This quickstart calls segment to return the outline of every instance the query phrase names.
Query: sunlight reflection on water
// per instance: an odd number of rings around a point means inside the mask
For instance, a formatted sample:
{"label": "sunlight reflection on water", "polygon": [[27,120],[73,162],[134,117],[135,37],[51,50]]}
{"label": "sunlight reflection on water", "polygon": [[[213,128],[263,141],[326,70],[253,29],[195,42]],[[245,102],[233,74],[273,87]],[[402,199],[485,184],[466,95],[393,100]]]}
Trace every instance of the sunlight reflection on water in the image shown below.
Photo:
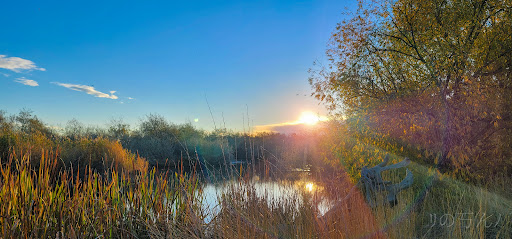
{"label": "sunlight reflection on water", "polygon": [[311,192],[313,192],[315,186],[314,183],[310,182],[309,182],[307,183],[306,183],[305,187],[306,191]]}

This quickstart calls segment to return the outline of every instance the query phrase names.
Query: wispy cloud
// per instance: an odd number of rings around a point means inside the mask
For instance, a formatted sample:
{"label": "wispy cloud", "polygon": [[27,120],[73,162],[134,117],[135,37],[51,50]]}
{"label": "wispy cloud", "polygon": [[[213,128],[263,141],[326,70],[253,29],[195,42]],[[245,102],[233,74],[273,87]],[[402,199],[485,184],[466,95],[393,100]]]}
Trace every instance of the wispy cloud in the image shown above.
{"label": "wispy cloud", "polygon": [[134,100],[136,98],[128,97],[126,98],[129,100]]}
{"label": "wispy cloud", "polygon": [[19,72],[22,70],[36,70],[45,71],[46,69],[38,67],[37,67],[35,63],[29,60],[17,57],[8,57],[5,55],[0,55],[0,68],[11,70],[15,72]]}
{"label": "wispy cloud", "polygon": [[73,84],[55,82],[51,82],[53,83],[63,87],[65,87],[72,90],[83,92],[90,95],[101,98],[118,99],[118,96],[117,96],[113,94],[117,91],[110,91],[110,94],[104,93],[96,90],[94,87],[85,85]]}
{"label": "wispy cloud", "polygon": [[25,85],[35,87],[35,86],[39,86],[38,82],[37,82],[33,80],[27,79],[23,77],[19,78],[18,78],[15,80],[14,81]]}

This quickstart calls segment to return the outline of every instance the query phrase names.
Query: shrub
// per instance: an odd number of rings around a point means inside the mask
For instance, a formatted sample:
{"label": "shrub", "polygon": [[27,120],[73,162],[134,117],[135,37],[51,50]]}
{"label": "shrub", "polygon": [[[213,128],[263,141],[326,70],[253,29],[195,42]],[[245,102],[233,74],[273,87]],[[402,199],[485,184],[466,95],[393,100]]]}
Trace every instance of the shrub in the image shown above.
{"label": "shrub", "polygon": [[66,165],[78,166],[84,168],[88,165],[99,172],[103,172],[110,168],[115,168],[116,170],[129,172],[134,171],[147,171],[147,164],[146,160],[123,148],[119,141],[113,141],[100,137],[95,139],[83,138],[74,141],[67,139],[63,141],[62,158]]}

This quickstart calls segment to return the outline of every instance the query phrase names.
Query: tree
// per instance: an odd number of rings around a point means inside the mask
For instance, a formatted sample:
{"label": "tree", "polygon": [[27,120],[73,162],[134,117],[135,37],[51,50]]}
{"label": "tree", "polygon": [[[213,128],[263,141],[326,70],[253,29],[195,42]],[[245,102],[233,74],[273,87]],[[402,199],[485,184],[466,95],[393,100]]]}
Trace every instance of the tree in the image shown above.
{"label": "tree", "polygon": [[9,132],[12,130],[13,126],[12,119],[9,118],[13,118],[8,116],[7,116],[6,112],[2,110],[0,110],[0,133],[4,133]]}
{"label": "tree", "polygon": [[328,66],[312,72],[310,83],[313,87],[315,97],[323,101],[334,111],[341,109],[347,116],[365,116],[372,124],[374,129],[409,142],[413,141],[415,133],[423,135],[419,143],[423,147],[429,146],[440,154],[438,166],[444,170],[458,164],[455,160],[478,156],[478,151],[470,155],[462,152],[474,145],[489,144],[479,149],[490,148],[500,134],[503,138],[510,129],[511,115],[510,106],[506,100],[511,93],[512,37],[512,0],[436,0],[432,1],[404,0],[377,2],[365,2],[361,0],[358,9],[350,20],[339,23],[332,35],[327,54],[330,62]]}
{"label": "tree", "polygon": [[39,134],[43,135],[48,138],[53,137],[53,134],[49,128],[40,120],[34,115],[33,115],[31,110],[24,109],[23,108],[18,115],[14,117],[19,126],[20,130],[25,133],[30,135],[31,134]]}
{"label": "tree", "polygon": [[109,125],[108,126],[108,133],[111,138],[118,140],[125,140],[130,134],[130,125],[126,123],[125,124],[121,118],[119,119],[113,119],[111,120]]}
{"label": "tree", "polygon": [[146,119],[140,122],[140,133],[145,137],[154,137],[164,139],[175,139],[177,132],[176,127],[166,121],[164,117],[159,115],[151,114],[146,117]]}
{"label": "tree", "polygon": [[80,122],[76,119],[72,119],[68,121],[65,128],[65,135],[71,139],[73,140],[77,140],[85,136],[85,126]]}

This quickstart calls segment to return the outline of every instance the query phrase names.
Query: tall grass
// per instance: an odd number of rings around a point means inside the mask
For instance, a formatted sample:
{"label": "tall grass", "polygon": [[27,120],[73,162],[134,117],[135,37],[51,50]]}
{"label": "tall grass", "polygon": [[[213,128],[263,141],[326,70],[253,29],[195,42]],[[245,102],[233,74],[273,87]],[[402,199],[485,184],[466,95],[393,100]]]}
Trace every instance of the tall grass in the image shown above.
{"label": "tall grass", "polygon": [[[386,202],[384,193],[379,195],[377,207],[370,208],[364,198],[362,189],[352,182],[348,175],[342,172],[337,176],[331,175],[330,185],[320,182],[325,188],[321,194],[330,198],[334,207],[324,215],[318,211],[319,201],[317,197],[303,191],[284,199],[277,200],[267,194],[258,194],[253,181],[241,181],[228,189],[220,198],[221,210],[212,223],[215,237],[228,238],[461,238],[512,238],[512,200],[508,197],[485,188],[465,183],[450,176],[445,175],[413,162],[409,167],[415,178],[414,186],[399,193],[397,205],[391,206]],[[383,172],[384,179],[398,183],[405,175],[405,170]],[[506,185],[507,179],[502,178],[502,185]]]}
{"label": "tall grass", "polygon": [[[383,238],[383,234],[378,233],[372,234],[378,230],[372,220],[371,213],[364,214],[364,212],[358,214],[354,213],[350,216],[345,218],[350,220],[340,220],[339,213],[335,217],[325,218],[320,216],[318,205],[321,201],[317,194],[295,188],[294,190],[288,190],[289,187],[296,187],[296,184],[281,183],[280,189],[289,192],[276,198],[275,192],[264,190],[252,180],[241,180],[229,185],[219,198],[221,209],[211,222],[212,238],[354,238],[368,235],[374,238]],[[350,199],[351,206],[357,205],[362,207],[362,197],[355,196]],[[358,199],[360,204],[357,204]]]}
{"label": "tall grass", "polygon": [[[415,176],[414,186],[398,194],[398,204],[392,207],[383,202],[373,209],[368,206],[361,191],[345,173],[325,185],[322,194],[331,199],[335,207],[325,215],[319,212],[320,195],[298,190],[287,198],[277,199],[268,194],[257,193],[255,182],[242,177],[219,196],[219,203],[217,212],[203,205],[202,185],[195,174],[178,173],[168,174],[158,174],[155,168],[148,171],[117,171],[113,168],[101,174],[88,169],[85,176],[79,175],[82,170],[70,171],[59,169],[56,155],[46,151],[41,153],[40,166],[36,169],[31,168],[29,154],[12,152],[7,162],[0,166],[0,234],[2,238],[235,238],[512,238],[512,201],[507,197],[482,188],[466,184],[447,176],[433,178],[434,172],[425,167],[414,163],[409,166]],[[390,171],[383,175],[385,179],[397,182],[405,175],[402,171]],[[434,183],[427,189],[429,183]]]}
{"label": "tall grass", "polygon": [[86,177],[70,174],[66,171],[55,171],[58,158],[43,152],[38,171],[31,169],[29,155],[23,153],[19,155],[11,154],[9,162],[1,165],[0,192],[0,231],[2,238],[93,238],[101,237],[114,238],[134,238],[158,236],[155,231],[164,232],[166,236],[179,232],[180,235],[193,235],[196,231],[182,230],[182,228],[198,227],[202,220],[195,212],[200,202],[195,192],[201,188],[194,175],[180,174],[158,176],[155,169],[148,172],[133,172],[129,174],[123,171],[118,172],[113,169],[101,175],[88,169]]}

